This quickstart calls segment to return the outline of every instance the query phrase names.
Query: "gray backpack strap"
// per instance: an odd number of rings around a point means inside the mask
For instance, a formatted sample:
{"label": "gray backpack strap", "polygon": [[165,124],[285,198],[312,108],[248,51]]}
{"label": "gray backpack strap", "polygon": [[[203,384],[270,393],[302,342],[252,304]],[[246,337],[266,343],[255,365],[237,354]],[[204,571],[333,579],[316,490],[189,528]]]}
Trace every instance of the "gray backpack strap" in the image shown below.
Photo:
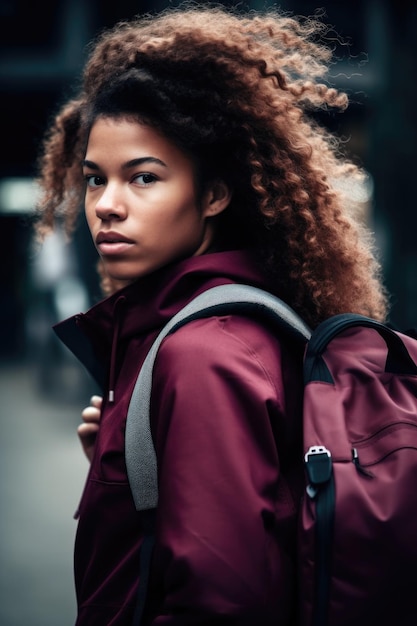
{"label": "gray backpack strap", "polygon": [[311,331],[299,316],[286,304],[274,296],[260,289],[246,285],[230,284],[212,288],[204,292],[191,301],[170,320],[158,335],[147,356],[141,369],[135,385],[128,410],[125,441],[127,472],[136,508],[139,511],[155,508],[158,500],[157,473],[157,464],[150,426],[150,405],[153,369],[158,350],[164,338],[191,320],[215,315],[232,314],[248,315],[269,321],[297,341],[305,343],[310,337]]}

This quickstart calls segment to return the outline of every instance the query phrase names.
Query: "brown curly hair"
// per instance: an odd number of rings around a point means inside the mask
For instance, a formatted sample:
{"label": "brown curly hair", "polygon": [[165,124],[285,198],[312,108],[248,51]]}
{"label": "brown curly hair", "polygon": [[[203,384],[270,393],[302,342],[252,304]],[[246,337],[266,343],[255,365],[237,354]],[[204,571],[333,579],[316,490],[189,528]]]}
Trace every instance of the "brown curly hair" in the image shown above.
{"label": "brown curly hair", "polygon": [[225,179],[234,189],[233,199],[224,216],[223,233],[235,232],[241,245],[250,245],[258,250],[264,266],[273,277],[277,291],[313,326],[332,314],[353,311],[384,320],[386,313],[386,296],[380,280],[380,268],[373,251],[371,241],[364,227],[355,221],[345,189],[349,187],[345,181],[362,177],[359,169],[342,156],[338,140],[315,121],[311,111],[333,107],[342,110],[348,105],[347,95],[323,83],[332,55],[330,48],[322,43],[326,28],[320,20],[290,17],[277,11],[242,15],[220,7],[198,8],[188,5],[179,9],[168,10],[156,16],[139,16],[102,33],[92,45],[79,96],[63,107],[46,137],[40,165],[40,184],[43,192],[39,230],[53,227],[55,216],[63,214],[70,229],[82,203],[84,184],[81,167],[90,128],[97,116],[128,116],[156,127],[194,158],[202,183],[214,175]]}

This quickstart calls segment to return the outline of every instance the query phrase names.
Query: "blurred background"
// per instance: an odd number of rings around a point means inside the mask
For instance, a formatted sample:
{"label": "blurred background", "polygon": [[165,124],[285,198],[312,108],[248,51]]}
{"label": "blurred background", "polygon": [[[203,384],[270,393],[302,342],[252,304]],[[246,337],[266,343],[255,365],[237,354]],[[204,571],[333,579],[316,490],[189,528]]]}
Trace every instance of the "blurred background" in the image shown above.
{"label": "blurred background", "polygon": [[[33,180],[40,142],[48,122],[63,102],[73,94],[86,56],[86,44],[102,29],[139,13],[157,12],[177,2],[119,0],[115,2],[72,0],[0,0],[0,238],[0,429],[0,626],[69,626],[74,622],[75,604],[72,578],[72,547],[77,523],[72,519],[88,468],[74,435],[81,409],[96,390],[93,383],[55,340],[50,328],[53,323],[90,306],[100,298],[95,269],[95,254],[82,218],[71,245],[59,231],[40,249],[35,245],[31,228],[35,195]],[[332,84],[350,93],[351,107],[343,114],[322,114],[319,120],[346,140],[346,148],[369,173],[368,184],[358,196],[368,221],[374,231],[392,301],[391,322],[404,329],[417,326],[417,264],[415,195],[417,156],[417,124],[414,105],[417,99],[417,2],[413,0],[355,0],[320,3],[309,0],[289,0],[275,5],[294,14],[311,15],[320,8],[325,20],[349,45],[337,50],[339,60],[330,72]],[[270,6],[265,0],[239,3],[240,9],[261,9]]]}

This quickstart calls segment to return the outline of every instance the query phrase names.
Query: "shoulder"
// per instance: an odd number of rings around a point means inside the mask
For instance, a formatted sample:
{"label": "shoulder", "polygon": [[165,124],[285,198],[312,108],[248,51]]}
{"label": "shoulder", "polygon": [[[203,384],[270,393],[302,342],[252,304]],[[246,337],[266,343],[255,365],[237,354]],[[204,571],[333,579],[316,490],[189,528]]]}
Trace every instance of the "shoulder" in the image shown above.
{"label": "shoulder", "polygon": [[218,375],[230,377],[240,377],[242,381],[261,377],[268,380],[275,388],[282,388],[282,355],[285,338],[279,337],[270,329],[258,320],[246,316],[231,315],[227,316],[214,316],[189,322],[174,333],[165,338],[160,348],[155,369],[171,379],[183,376],[187,373],[187,378],[204,376],[208,372],[216,371]]}
{"label": "shoulder", "polygon": [[172,351],[183,354],[191,351],[202,350],[205,354],[214,356],[218,355],[224,358],[224,351],[226,346],[241,351],[258,352],[266,352],[270,351],[275,354],[280,351],[281,339],[273,331],[261,322],[253,317],[233,314],[233,315],[212,316],[187,323],[178,330],[167,337],[160,348],[168,354]]}

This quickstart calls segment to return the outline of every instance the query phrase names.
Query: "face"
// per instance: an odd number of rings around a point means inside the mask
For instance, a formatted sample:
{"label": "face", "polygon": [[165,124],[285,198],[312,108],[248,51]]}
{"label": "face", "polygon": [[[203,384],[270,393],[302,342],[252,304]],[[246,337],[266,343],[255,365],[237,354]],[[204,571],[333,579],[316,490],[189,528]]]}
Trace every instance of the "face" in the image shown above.
{"label": "face", "polygon": [[201,198],[197,198],[194,167],[191,159],[170,141],[149,126],[125,119],[99,118],[91,128],[83,168],[86,182],[85,207],[87,221],[97,249],[109,276],[123,284],[148,274],[176,260],[202,254],[212,246],[214,236],[213,217],[225,209],[230,199],[226,186],[218,182],[209,187]]}

